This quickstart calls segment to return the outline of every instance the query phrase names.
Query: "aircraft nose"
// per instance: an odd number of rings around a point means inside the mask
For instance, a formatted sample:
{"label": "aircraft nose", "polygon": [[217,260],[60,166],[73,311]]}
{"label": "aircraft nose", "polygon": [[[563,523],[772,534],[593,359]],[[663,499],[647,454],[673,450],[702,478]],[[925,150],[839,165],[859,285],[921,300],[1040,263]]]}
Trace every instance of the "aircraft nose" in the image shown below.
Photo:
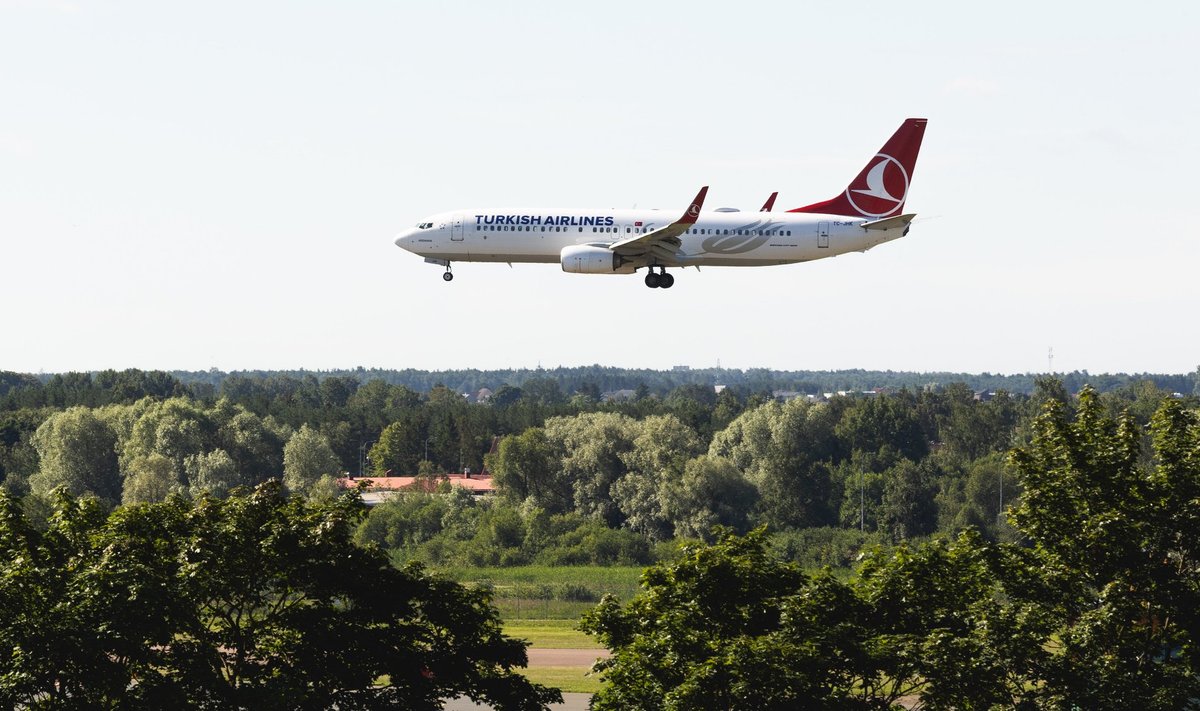
{"label": "aircraft nose", "polygon": [[409,248],[412,237],[411,231],[404,231],[397,234],[394,240],[394,244],[399,247],[407,249]]}

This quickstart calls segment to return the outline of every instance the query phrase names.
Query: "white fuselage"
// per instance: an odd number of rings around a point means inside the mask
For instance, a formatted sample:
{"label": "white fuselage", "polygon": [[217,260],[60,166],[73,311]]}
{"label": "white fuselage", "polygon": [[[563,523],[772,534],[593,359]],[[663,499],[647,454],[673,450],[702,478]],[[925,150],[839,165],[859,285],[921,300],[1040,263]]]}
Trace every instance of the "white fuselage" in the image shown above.
{"label": "white fuselage", "polygon": [[[442,213],[426,219],[420,226],[401,232],[394,241],[398,246],[431,260],[458,261],[555,263],[564,248],[579,245],[606,246],[671,224],[680,214],[673,210],[590,210],[498,209]],[[803,262],[866,249],[900,237],[908,230],[906,226],[886,230],[864,228],[867,218],[788,212],[773,213],[718,210],[701,212],[695,224],[679,237],[681,246],[672,253],[661,252],[615,273],[628,273],[641,266],[763,266]]]}

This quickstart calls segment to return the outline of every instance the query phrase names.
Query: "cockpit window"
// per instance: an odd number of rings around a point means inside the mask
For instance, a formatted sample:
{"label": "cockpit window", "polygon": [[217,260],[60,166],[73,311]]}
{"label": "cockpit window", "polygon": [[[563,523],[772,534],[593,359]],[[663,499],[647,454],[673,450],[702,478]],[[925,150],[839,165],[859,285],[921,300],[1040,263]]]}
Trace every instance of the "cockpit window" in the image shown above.
{"label": "cockpit window", "polygon": [[433,223],[431,222],[423,222],[425,223],[421,223],[417,226],[418,228],[419,229],[428,229],[432,227]]}

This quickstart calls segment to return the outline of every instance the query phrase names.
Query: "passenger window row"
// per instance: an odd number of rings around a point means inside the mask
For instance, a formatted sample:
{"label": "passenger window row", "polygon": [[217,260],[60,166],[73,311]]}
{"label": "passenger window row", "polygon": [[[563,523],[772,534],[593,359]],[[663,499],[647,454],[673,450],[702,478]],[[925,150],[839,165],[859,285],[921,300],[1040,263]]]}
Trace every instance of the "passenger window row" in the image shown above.
{"label": "passenger window row", "polygon": [[[792,230],[750,230],[703,228],[693,228],[686,231],[686,234],[697,235],[768,235],[791,236]],[[515,226],[501,225],[492,227],[488,231],[534,231],[533,226]],[[625,227],[625,234],[644,234],[649,231],[649,227]],[[592,232],[597,233],[617,233],[621,229],[616,227],[593,227]],[[556,232],[567,231],[568,228],[561,226],[541,226],[539,231],[544,232],[551,231]],[[424,229],[430,227],[433,223],[424,223],[418,227]],[[483,226],[477,225],[475,231],[485,231]],[[583,233],[583,228],[579,226],[578,231]]]}

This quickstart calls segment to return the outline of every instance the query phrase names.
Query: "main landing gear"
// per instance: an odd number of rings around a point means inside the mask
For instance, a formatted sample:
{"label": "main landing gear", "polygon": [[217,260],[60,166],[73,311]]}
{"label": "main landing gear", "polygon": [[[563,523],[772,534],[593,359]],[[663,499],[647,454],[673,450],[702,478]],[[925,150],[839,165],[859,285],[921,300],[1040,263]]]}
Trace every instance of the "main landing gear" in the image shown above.
{"label": "main landing gear", "polygon": [[652,266],[646,276],[644,281],[647,287],[652,288],[661,288],[666,289],[674,285],[674,277],[666,272],[664,267],[659,267],[659,273],[655,273]]}

